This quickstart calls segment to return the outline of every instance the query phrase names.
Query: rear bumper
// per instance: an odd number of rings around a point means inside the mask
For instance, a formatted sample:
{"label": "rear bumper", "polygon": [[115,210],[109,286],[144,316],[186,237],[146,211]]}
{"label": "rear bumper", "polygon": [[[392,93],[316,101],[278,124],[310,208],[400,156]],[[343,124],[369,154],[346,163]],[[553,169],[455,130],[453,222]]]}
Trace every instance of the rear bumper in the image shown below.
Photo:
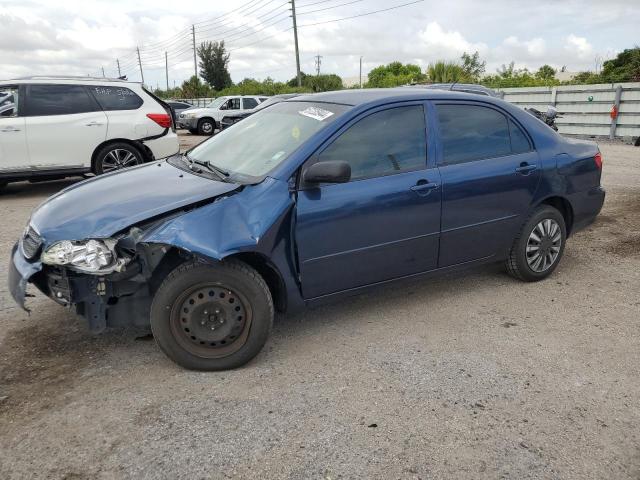
{"label": "rear bumper", "polygon": [[155,159],[160,159],[168,157],[179,152],[179,142],[177,134],[173,131],[169,130],[167,134],[155,139],[145,140],[142,143],[150,149]]}
{"label": "rear bumper", "polygon": [[574,217],[572,234],[588,226],[596,219],[602,208],[605,200],[606,194],[605,190],[600,186],[592,188],[586,192],[582,192],[574,195],[571,202],[574,212]]}

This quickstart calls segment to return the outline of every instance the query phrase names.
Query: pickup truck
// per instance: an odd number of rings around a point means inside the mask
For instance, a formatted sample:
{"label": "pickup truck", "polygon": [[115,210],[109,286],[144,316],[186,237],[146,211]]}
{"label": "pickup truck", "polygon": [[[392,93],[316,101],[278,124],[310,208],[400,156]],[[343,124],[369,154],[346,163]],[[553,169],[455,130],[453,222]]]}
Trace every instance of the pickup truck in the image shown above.
{"label": "pickup truck", "polygon": [[193,107],[182,111],[178,116],[177,121],[178,127],[188,129],[190,133],[202,135],[213,135],[217,129],[220,129],[220,121],[225,114],[238,112],[249,111],[256,107],[269,97],[263,96],[225,96],[217,98],[205,107]]}

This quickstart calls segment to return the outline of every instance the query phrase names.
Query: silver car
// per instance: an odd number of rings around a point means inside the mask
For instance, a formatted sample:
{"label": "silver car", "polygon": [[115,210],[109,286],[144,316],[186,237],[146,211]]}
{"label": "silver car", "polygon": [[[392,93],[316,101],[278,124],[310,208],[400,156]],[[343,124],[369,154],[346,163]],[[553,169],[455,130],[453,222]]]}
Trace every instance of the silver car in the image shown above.
{"label": "silver car", "polygon": [[185,110],[179,114],[177,123],[179,128],[187,128],[191,133],[203,135],[213,135],[216,129],[220,129],[220,122],[223,116],[230,112],[236,112],[252,110],[269,97],[263,96],[226,96],[217,98],[205,107],[201,108],[195,107]]}

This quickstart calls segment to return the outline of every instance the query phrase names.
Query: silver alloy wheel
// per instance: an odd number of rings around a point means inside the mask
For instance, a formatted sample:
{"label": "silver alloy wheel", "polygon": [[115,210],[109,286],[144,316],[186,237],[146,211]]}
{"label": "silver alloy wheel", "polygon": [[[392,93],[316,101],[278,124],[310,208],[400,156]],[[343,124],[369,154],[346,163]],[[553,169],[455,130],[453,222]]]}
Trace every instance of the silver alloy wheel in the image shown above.
{"label": "silver alloy wheel", "polygon": [[134,166],[138,164],[138,159],[135,154],[128,150],[124,149],[112,149],[103,157],[102,164],[102,169],[103,173]]}
{"label": "silver alloy wheel", "polygon": [[205,134],[209,134],[213,132],[213,125],[212,123],[208,121],[204,121],[201,125],[202,130]]}
{"label": "silver alloy wheel", "polygon": [[562,245],[562,232],[558,223],[553,219],[547,218],[539,222],[533,229],[528,238],[526,248],[526,257],[528,265],[534,272],[539,273],[545,272],[557,261]]}

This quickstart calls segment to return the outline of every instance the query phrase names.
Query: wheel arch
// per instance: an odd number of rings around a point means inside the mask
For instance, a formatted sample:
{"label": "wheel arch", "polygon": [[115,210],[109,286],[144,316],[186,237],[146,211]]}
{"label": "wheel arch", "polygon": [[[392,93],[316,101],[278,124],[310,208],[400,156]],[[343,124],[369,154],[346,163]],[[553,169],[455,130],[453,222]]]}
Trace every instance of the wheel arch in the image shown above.
{"label": "wheel arch", "polygon": [[212,264],[216,262],[232,259],[242,262],[256,270],[266,283],[271,294],[276,309],[283,313],[287,307],[287,292],[285,283],[282,275],[278,268],[264,255],[257,252],[244,252],[236,253],[217,259],[191,252],[176,246],[159,244],[147,244],[143,248],[150,271],[149,285],[152,296],[168,274],[183,263],[196,259],[203,262]]}
{"label": "wheel arch", "polygon": [[123,138],[115,138],[113,139],[106,140],[101,143],[97,145],[92,154],[91,159],[91,168],[92,172],[96,173],[96,166],[97,156],[98,152],[106,146],[117,143],[124,143],[130,145],[140,151],[144,158],[145,162],[153,161],[154,157],[150,149],[145,145],[139,141]]}
{"label": "wheel arch", "polygon": [[209,120],[213,123],[214,127],[214,131],[218,124],[218,123],[214,117],[207,115],[200,118],[199,118],[197,123],[198,125],[204,120]]}
{"label": "wheel arch", "polygon": [[564,219],[567,233],[567,237],[569,237],[572,231],[573,224],[574,218],[574,212],[573,208],[571,204],[565,197],[559,196],[549,196],[540,201],[536,206],[544,205],[548,205],[553,207],[557,209],[562,215]]}

